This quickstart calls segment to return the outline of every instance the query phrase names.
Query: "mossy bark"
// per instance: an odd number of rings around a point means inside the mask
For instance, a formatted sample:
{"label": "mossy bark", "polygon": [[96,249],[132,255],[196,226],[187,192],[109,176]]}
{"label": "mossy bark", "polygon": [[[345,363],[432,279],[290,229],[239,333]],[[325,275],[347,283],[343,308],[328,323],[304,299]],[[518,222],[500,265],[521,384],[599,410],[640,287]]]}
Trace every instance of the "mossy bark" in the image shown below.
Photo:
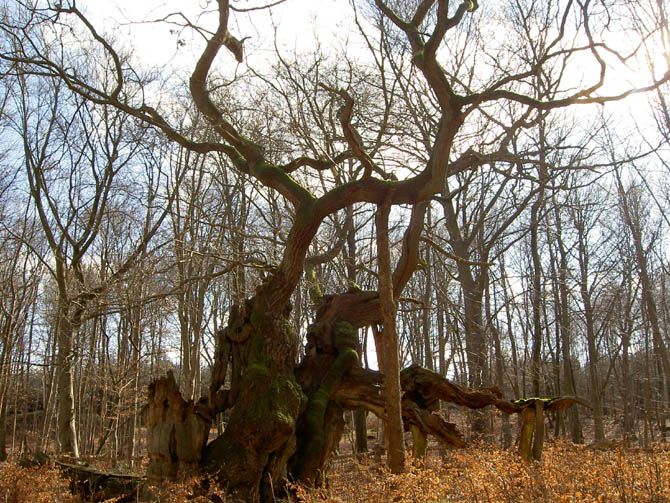
{"label": "mossy bark", "polygon": [[[331,319],[314,323],[307,335],[306,357],[296,368],[298,340],[286,320],[288,315],[270,315],[258,296],[231,310],[227,329],[218,334],[220,339],[209,397],[196,403],[183,400],[173,377],[169,376],[152,384],[148,409],[149,443],[152,464],[149,471],[156,477],[173,477],[201,463],[207,465],[227,486],[235,501],[271,501],[287,479],[314,485],[323,482],[324,470],[342,435],[344,410],[365,409],[383,418],[388,414],[382,394],[383,374],[360,368],[356,351],[357,333],[349,322]],[[579,400],[574,398],[526,399],[508,402],[496,388],[470,390],[457,386],[434,372],[413,366],[401,372],[402,400],[402,420],[416,437],[415,457],[419,458],[425,450],[426,439],[429,434],[448,446],[463,446],[464,442],[456,427],[440,415],[437,404],[441,400],[475,409],[492,405],[504,412],[531,414],[535,418],[536,401],[541,399],[544,410],[562,410]],[[222,435],[205,447],[214,414],[231,409],[228,423]],[[532,435],[536,425],[534,420],[523,423],[529,428],[525,459],[532,457]]]}
{"label": "mossy bark", "polygon": [[[319,344],[314,345],[327,353],[331,349],[336,352],[335,358],[320,379],[313,375],[303,378],[304,385],[307,389],[316,387],[315,391],[311,392],[306,410],[300,421],[298,439],[298,449],[291,463],[291,473],[297,480],[311,484],[319,484],[322,480],[322,473],[324,465],[339,441],[344,422],[342,417],[344,410],[331,400],[335,391],[348,371],[359,363],[358,353],[354,348],[357,344],[357,335],[351,324],[341,321],[321,330]],[[312,372],[319,372],[319,365],[312,366]]]}
{"label": "mossy bark", "polygon": [[519,441],[519,452],[520,456],[524,461],[529,462],[532,457],[532,448],[533,436],[535,428],[535,407],[527,407],[522,410],[520,417],[521,419],[521,427]]}
{"label": "mossy bark", "polygon": [[544,423],[545,411],[556,412],[567,409],[577,403],[587,405],[579,399],[572,397],[556,397],[552,398],[536,398],[520,399],[511,403],[521,408],[521,427],[519,441],[519,453],[524,461],[529,461],[533,459],[537,461],[541,460],[543,449],[545,433],[545,425]]}
{"label": "mossy bark", "polygon": [[541,460],[545,435],[544,412],[545,401],[541,400],[537,400],[535,403],[535,419],[534,434],[532,452],[533,459],[538,461]]}
{"label": "mossy bark", "polygon": [[239,385],[239,393],[227,426],[223,434],[207,446],[204,452],[204,461],[227,485],[234,496],[245,501],[258,501],[272,499],[273,488],[282,486],[281,482],[286,476],[286,461],[296,448],[295,431],[296,421],[305,404],[305,397],[294,376],[294,369],[298,343],[295,335],[285,319],[268,317],[257,299],[251,311],[249,319],[249,337],[245,345],[246,362]]}
{"label": "mossy bark", "polygon": [[410,431],[412,435],[413,441],[413,450],[412,452],[414,460],[423,460],[426,454],[427,446],[427,437],[426,433],[422,430],[420,426],[416,425],[410,425]]}

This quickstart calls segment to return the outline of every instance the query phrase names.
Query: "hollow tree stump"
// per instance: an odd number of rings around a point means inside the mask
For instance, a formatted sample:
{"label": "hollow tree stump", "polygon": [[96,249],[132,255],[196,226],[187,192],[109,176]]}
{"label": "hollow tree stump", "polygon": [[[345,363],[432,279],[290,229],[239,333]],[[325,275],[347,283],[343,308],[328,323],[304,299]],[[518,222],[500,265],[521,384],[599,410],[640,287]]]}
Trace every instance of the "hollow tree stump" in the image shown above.
{"label": "hollow tree stump", "polygon": [[203,449],[207,440],[211,423],[211,415],[209,409],[205,403],[189,401],[183,399],[171,370],[166,377],[155,380],[149,386],[149,402],[145,410],[145,422],[148,429],[148,452],[150,460],[147,473],[150,478],[159,479],[174,479],[192,472],[198,467]]}

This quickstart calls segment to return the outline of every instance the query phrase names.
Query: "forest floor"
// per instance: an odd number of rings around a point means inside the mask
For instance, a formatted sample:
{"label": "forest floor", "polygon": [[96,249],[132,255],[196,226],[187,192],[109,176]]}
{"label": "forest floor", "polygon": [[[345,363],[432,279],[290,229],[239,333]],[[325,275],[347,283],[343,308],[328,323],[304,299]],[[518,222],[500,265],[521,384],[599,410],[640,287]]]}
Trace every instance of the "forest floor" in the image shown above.
{"label": "forest floor", "polygon": [[[441,453],[431,452],[423,466],[413,466],[403,475],[391,475],[373,458],[357,462],[351,457],[342,457],[335,460],[329,474],[327,488],[309,490],[294,486],[291,501],[308,503],[325,502],[550,502],[670,502],[670,444],[658,444],[649,450],[616,448],[601,449],[558,442],[547,443],[542,463],[523,464],[514,452],[481,446]],[[70,492],[70,484],[57,468],[47,466],[23,468],[14,462],[0,463],[0,502],[22,503],[39,502],[120,501],[116,499],[74,496]],[[215,485],[203,485],[201,481],[192,480],[179,484],[168,484],[151,490],[142,497],[133,496],[123,501],[205,502],[226,500],[212,495],[220,493]]]}
{"label": "forest floor", "polygon": [[301,492],[303,501],[311,503],[319,501],[344,502],[507,502],[670,502],[670,444],[660,444],[649,450],[612,448],[608,449],[595,449],[588,446],[559,442],[546,445],[542,463],[523,464],[515,452],[480,446],[430,455],[423,466],[412,467],[403,475],[391,475],[378,464],[342,463],[333,469],[327,489]]}

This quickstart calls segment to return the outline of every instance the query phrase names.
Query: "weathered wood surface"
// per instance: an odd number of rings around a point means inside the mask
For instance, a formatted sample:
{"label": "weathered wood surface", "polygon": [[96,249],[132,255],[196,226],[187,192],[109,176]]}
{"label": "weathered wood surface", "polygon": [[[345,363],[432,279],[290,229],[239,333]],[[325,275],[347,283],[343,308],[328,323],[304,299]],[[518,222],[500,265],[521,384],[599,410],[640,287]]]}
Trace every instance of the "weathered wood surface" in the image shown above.
{"label": "weathered wood surface", "polygon": [[547,398],[535,397],[519,399],[512,402],[515,406],[520,408],[521,420],[521,424],[519,436],[518,451],[520,456],[524,461],[529,462],[533,460],[537,461],[541,460],[543,449],[545,434],[544,415],[546,411],[551,412],[557,412],[565,410],[577,404],[590,408],[589,404],[579,397],[567,396],[565,397],[555,397]]}
{"label": "weathered wood surface", "polygon": [[59,460],[54,462],[70,480],[70,491],[81,496],[86,501],[102,501],[117,497],[116,501],[136,501],[138,492],[146,480],[146,477],[135,475],[101,470],[87,465]]}
{"label": "weathered wood surface", "polygon": [[166,377],[155,380],[149,387],[149,401],[144,413],[145,423],[148,430],[148,452],[150,461],[147,473],[149,477],[159,479],[172,478],[186,474],[198,468],[207,439],[212,421],[210,409],[204,402],[195,403],[183,399],[172,372],[168,372]]}

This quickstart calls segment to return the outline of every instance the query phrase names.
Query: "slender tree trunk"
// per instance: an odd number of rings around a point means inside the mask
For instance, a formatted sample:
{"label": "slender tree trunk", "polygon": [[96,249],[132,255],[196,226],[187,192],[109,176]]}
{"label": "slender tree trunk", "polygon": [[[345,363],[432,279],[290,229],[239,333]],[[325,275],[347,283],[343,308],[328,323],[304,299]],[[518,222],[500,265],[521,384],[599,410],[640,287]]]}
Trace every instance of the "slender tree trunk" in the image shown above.
{"label": "slender tree trunk", "polygon": [[7,438],[7,407],[8,397],[5,390],[8,384],[8,383],[3,374],[1,366],[0,369],[0,461],[5,461],[7,458],[6,442]]}
{"label": "slender tree trunk", "polygon": [[[423,298],[422,315],[422,328],[423,342],[424,364],[425,368],[433,371],[435,367],[434,362],[433,349],[431,337],[432,319],[433,273],[434,269],[432,264],[431,251],[430,247],[426,247],[425,256],[426,267],[424,268],[425,276],[425,286]],[[432,228],[431,212],[428,210],[427,217],[428,228]]]}
{"label": "slender tree trunk", "polygon": [[542,343],[542,321],[541,317],[542,313],[541,305],[542,301],[542,266],[539,251],[539,229],[538,231],[540,211],[543,205],[543,192],[540,192],[537,199],[533,204],[531,210],[530,233],[530,248],[532,263],[531,299],[532,315],[532,338],[531,361],[531,371],[532,393],[534,397],[539,397],[541,393],[541,385],[542,363],[541,359]]}
{"label": "slender tree trunk", "polygon": [[62,300],[59,309],[57,324],[57,340],[58,350],[56,362],[58,377],[57,383],[58,401],[58,439],[60,452],[77,457],[79,456],[74,397],[74,371],[75,355],[73,350],[74,334],[74,328],[68,318],[69,314],[68,306],[63,305]]}
{"label": "slender tree trunk", "polygon": [[483,387],[486,382],[486,340],[482,312],[482,302],[483,292],[472,277],[469,267],[461,266],[459,272],[464,295],[466,346],[469,378],[468,383],[471,388]]}
{"label": "slender tree trunk", "polygon": [[595,325],[589,277],[589,252],[587,243],[588,235],[583,223],[578,218],[575,224],[578,235],[578,256],[580,272],[580,293],[584,311],[584,321],[586,330],[587,346],[589,361],[590,393],[593,408],[594,430],[595,441],[600,442],[604,441],[603,409],[602,404],[600,379],[598,366],[600,358],[597,346]]}
{"label": "slender tree trunk", "polygon": [[[357,281],[356,257],[357,251],[353,209],[352,205],[345,208],[345,220],[346,244],[344,251],[347,279],[349,283],[349,289],[358,288]],[[360,409],[354,411],[355,445],[357,454],[368,452],[367,433],[367,411]],[[358,352],[362,364],[364,359],[364,349],[360,343]]]}
{"label": "slender tree trunk", "polygon": [[191,342],[190,328],[187,303],[186,294],[181,294],[178,304],[180,331],[180,335],[181,345],[180,343],[181,354],[180,363],[181,377],[180,381],[184,392],[184,396],[188,399],[192,399],[194,394],[192,360],[191,353],[193,349]]}
{"label": "slender tree trunk", "polygon": [[[495,383],[501,391],[504,390],[504,364],[499,330],[495,324],[491,312],[491,300],[490,287],[487,285],[486,294],[486,305],[487,317],[493,338],[495,354]],[[508,414],[503,414],[502,419],[502,445],[504,449],[510,448],[512,441],[512,437],[510,419]]]}
{"label": "slender tree trunk", "polygon": [[510,295],[508,288],[504,256],[501,256],[500,263],[500,271],[502,279],[502,284],[504,300],[504,304],[507,326],[507,336],[510,343],[513,375],[512,384],[512,391],[515,396],[521,396],[521,388],[519,382],[519,358],[517,348],[517,344],[513,328],[512,308],[511,307],[512,298]]}
{"label": "slender tree trunk", "polygon": [[447,368],[446,348],[447,340],[447,331],[445,328],[445,318],[446,314],[442,306],[442,302],[438,297],[437,304],[437,310],[436,314],[437,320],[438,353],[438,369],[441,376],[446,377],[448,369]]}
{"label": "slender tree trunk", "polygon": [[383,346],[384,356],[384,393],[387,417],[386,424],[386,429],[388,444],[388,464],[392,473],[400,473],[404,470],[405,458],[404,440],[401,407],[400,369],[398,341],[396,330],[396,305],[394,300],[388,229],[388,222],[390,210],[390,204],[384,204],[378,208],[375,218],[377,237],[378,269],[379,279],[379,293],[381,308],[383,329],[382,336],[384,340]]}
{"label": "slender tree trunk", "polygon": [[[450,243],[453,251],[458,259],[456,263],[458,278],[463,294],[465,341],[465,351],[467,356],[468,384],[472,389],[484,386],[488,379],[486,358],[487,354],[487,344],[485,327],[483,321],[483,292],[487,279],[488,271],[485,257],[480,257],[479,271],[475,272],[470,253],[470,245],[463,236],[459,227],[457,215],[452,200],[445,200],[442,205],[445,215],[445,224],[450,237]],[[480,411],[474,411],[473,430],[477,435],[486,432],[486,423],[484,414]]]}
{"label": "slender tree trunk", "polygon": [[52,424],[57,406],[57,399],[56,395],[58,374],[57,361],[57,345],[54,334],[50,332],[47,347],[50,354],[50,367],[45,367],[44,372],[44,389],[43,400],[45,409],[42,427],[40,449],[46,451],[51,435]]}
{"label": "slender tree trunk", "polygon": [[599,359],[600,359],[595,338],[595,331],[592,308],[589,301],[584,303],[585,313],[585,319],[587,335],[587,349],[589,360],[590,393],[593,410],[594,428],[594,436],[596,442],[601,442],[605,440],[604,430],[600,380],[598,366]]}
{"label": "slender tree trunk", "polygon": [[[562,221],[557,206],[555,212],[556,242],[559,254],[558,280],[559,294],[559,323],[564,382],[564,388],[567,395],[577,396],[577,391],[572,363],[571,346],[571,315],[569,305],[570,294],[568,283],[568,256],[563,242],[562,227]],[[583,443],[579,413],[577,407],[571,407],[567,412],[567,421],[571,439],[575,443]]]}
{"label": "slender tree trunk", "polygon": [[[559,277],[556,254],[552,236],[548,225],[546,235],[550,256],[551,278],[555,319],[554,328],[554,348],[552,352],[554,383],[554,394],[558,396],[562,395],[561,364],[561,348],[560,295]],[[554,434],[555,437],[559,437],[565,431],[563,423],[563,416],[560,412],[555,415]],[[545,319],[547,319],[546,311],[545,313]]]}
{"label": "slender tree trunk", "polygon": [[[667,390],[670,383],[670,361],[664,337],[660,327],[657,305],[654,296],[654,291],[649,271],[643,240],[639,208],[641,201],[632,200],[632,196],[625,191],[618,170],[616,173],[618,185],[620,203],[624,221],[630,232],[633,240],[634,255],[642,291],[642,299],[645,309],[646,316],[651,330],[654,348],[658,356],[662,373],[663,384],[660,389]],[[661,416],[665,417],[667,406],[664,406]],[[663,401],[668,402],[668,395],[666,390]]]}
{"label": "slender tree trunk", "polygon": [[622,345],[622,359],[621,363],[622,385],[623,419],[623,436],[624,446],[629,446],[631,441],[635,438],[633,419],[633,412],[634,402],[632,399],[632,378],[630,370],[629,352],[630,348],[631,327],[628,323],[630,319],[627,312],[626,318],[621,331]]}

